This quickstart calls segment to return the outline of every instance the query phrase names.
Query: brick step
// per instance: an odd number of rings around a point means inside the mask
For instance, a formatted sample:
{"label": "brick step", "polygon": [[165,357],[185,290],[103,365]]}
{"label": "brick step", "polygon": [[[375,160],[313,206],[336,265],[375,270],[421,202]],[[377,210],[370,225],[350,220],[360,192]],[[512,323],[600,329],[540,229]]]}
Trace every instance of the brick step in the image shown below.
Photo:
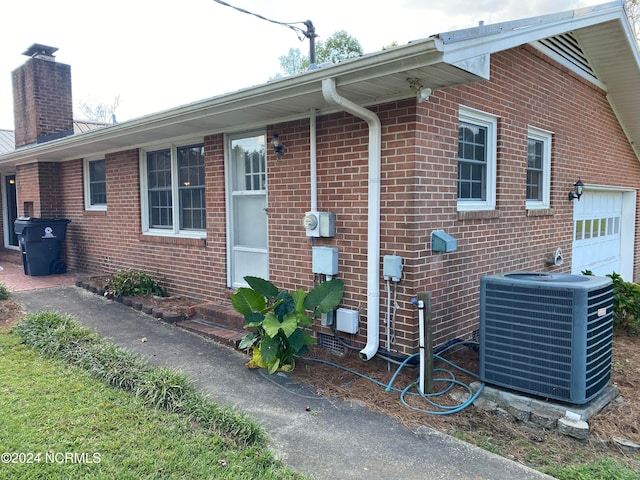
{"label": "brick step", "polygon": [[245,331],[216,324],[197,314],[194,317],[174,323],[175,326],[192,332],[214,340],[220,343],[225,344],[237,349],[240,341],[247,332]]}
{"label": "brick step", "polygon": [[243,331],[245,323],[244,317],[233,309],[232,305],[227,305],[211,302],[195,305],[195,313],[205,320],[220,326]]}

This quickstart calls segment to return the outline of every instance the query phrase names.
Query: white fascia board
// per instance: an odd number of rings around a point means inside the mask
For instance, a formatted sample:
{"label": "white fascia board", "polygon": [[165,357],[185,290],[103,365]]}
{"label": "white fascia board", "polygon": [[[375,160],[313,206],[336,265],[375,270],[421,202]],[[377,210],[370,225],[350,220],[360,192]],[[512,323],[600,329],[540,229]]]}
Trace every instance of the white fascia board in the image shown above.
{"label": "white fascia board", "polygon": [[475,74],[484,79],[489,80],[490,78],[490,54],[485,54],[474,57],[468,58],[452,63],[457,67],[471,73]]}
{"label": "white fascia board", "polygon": [[[458,40],[456,36],[457,32],[444,33],[440,35],[444,44],[444,51],[443,60],[453,65],[482,56],[538,41],[545,38],[577,30],[609,21],[619,21],[626,26],[625,30],[630,30],[630,26],[623,8],[617,3],[610,8],[603,10],[594,10],[587,13],[582,13],[578,16],[562,17],[556,21],[533,23],[523,23],[519,27],[517,22],[509,22],[502,24],[505,28],[500,30],[500,25],[478,26],[468,32],[475,31],[475,35],[469,33]],[[491,33],[483,34],[483,28]],[[541,21],[546,17],[540,17]]]}
{"label": "white fascia board", "polygon": [[311,71],[298,75],[206,99],[141,117],[102,129],[98,129],[78,135],[71,136],[0,155],[0,165],[34,161],[37,156],[63,151],[68,147],[103,144],[110,148],[119,148],[121,138],[128,135],[141,134],[156,128],[212,115],[242,110],[286,98],[291,95],[311,94],[321,92],[322,79],[334,78],[341,84],[355,83],[377,77],[381,77],[412,68],[418,68],[442,62],[442,41],[434,36],[401,46],[351,59],[332,66]]}

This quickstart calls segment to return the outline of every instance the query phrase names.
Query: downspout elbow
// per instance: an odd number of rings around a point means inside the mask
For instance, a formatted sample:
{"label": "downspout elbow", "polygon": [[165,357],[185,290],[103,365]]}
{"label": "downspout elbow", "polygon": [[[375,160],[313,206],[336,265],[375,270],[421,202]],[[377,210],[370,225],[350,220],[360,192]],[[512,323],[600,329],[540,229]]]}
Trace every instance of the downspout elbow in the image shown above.
{"label": "downspout elbow", "polygon": [[381,121],[375,113],[339,95],[336,88],[335,79],[330,78],[322,80],[322,90],[323,96],[328,103],[339,106],[345,111],[366,121],[369,128],[369,139],[368,150],[369,154],[368,169],[369,182],[368,187],[368,215],[367,288],[367,342],[364,348],[358,353],[361,359],[367,361],[375,356],[379,347],[379,318],[380,298],[379,275],[380,241],[380,183],[381,161]]}

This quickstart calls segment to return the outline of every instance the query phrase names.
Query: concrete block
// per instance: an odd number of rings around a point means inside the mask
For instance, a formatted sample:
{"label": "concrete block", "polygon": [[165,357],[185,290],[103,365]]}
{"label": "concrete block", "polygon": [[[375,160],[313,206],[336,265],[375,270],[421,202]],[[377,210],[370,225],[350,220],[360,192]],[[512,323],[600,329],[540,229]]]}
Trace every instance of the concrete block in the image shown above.
{"label": "concrete block", "polygon": [[565,417],[563,417],[558,420],[558,429],[559,433],[581,440],[585,440],[588,439],[589,433],[589,427],[588,423],[582,420],[578,420]]}
{"label": "concrete block", "polygon": [[532,409],[528,405],[518,402],[513,402],[504,406],[508,412],[518,421],[526,422],[530,421],[531,413]]}
{"label": "concrete block", "polygon": [[640,445],[636,444],[630,440],[620,437],[613,437],[612,442],[625,453],[636,453],[640,452]]}
{"label": "concrete block", "polygon": [[501,418],[511,421],[513,420],[513,416],[508,412],[504,409],[500,407],[498,407],[495,411],[496,415]]}
{"label": "concrete block", "polygon": [[548,412],[534,409],[531,413],[530,421],[535,425],[547,429],[556,429],[558,420],[558,417]]}
{"label": "concrete block", "polygon": [[474,407],[475,407],[481,410],[488,411],[494,411],[498,408],[498,404],[494,401],[479,397],[473,403]]}

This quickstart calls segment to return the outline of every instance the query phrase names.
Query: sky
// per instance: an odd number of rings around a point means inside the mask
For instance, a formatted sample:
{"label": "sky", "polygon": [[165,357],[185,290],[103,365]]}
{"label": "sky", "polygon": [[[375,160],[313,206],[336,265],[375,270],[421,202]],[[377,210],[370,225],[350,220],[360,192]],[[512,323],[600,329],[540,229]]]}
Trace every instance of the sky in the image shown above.
{"label": "sky", "polygon": [[[306,55],[309,49],[309,40],[300,41],[293,30],[222,5],[212,0],[111,0],[104,2],[81,0],[19,0],[3,5],[3,24],[0,28],[0,129],[13,129],[13,106],[11,73],[28,59],[21,54],[34,43],[57,47],[56,61],[71,65],[74,111],[80,102],[111,104],[118,95],[120,102],[115,114],[120,122],[264,83],[280,71],[279,57],[296,48]],[[488,24],[571,10],[604,3],[608,0],[315,0],[224,0],[229,4],[279,22],[288,23],[312,21],[320,42],[342,29],[358,40],[367,54],[378,51],[394,42],[402,44],[438,33],[476,26],[481,21]]]}

